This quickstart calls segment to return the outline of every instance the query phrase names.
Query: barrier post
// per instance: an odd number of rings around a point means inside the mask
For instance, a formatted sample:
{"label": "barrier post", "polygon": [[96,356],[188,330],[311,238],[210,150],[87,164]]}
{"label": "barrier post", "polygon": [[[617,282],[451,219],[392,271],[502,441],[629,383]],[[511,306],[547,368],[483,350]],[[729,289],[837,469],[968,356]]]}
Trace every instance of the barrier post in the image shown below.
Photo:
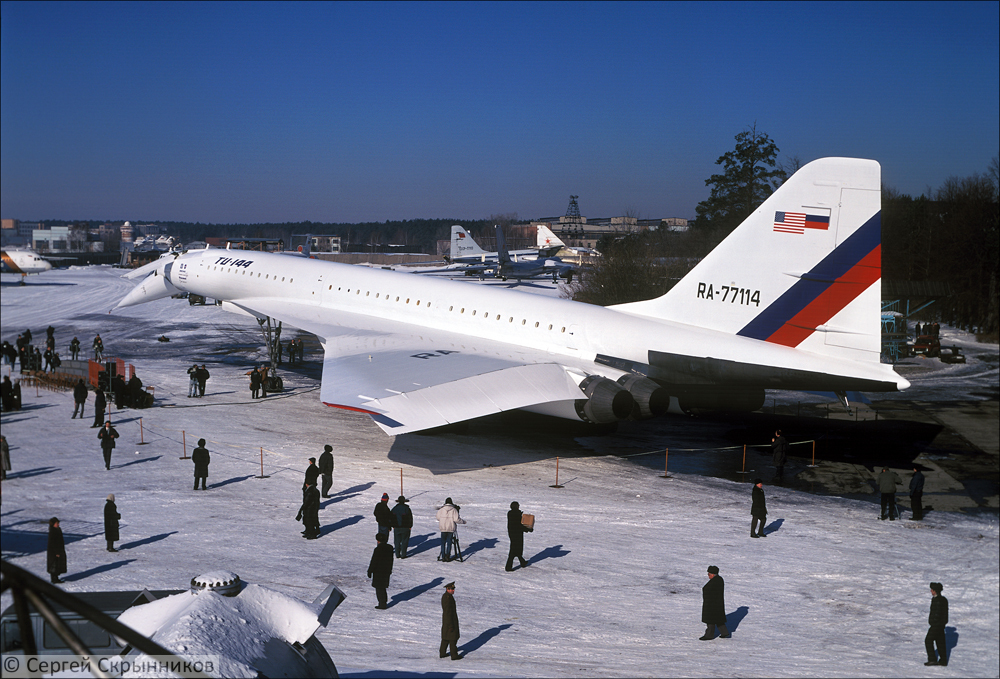
{"label": "barrier post", "polygon": [[190,459],[186,453],[186,432],[182,429],[182,439],[183,455],[178,459]]}
{"label": "barrier post", "polygon": [[558,484],[559,466],[559,458],[557,455],[556,460],[556,481],[555,485],[551,485],[550,487],[555,488],[563,488],[563,486]]}
{"label": "barrier post", "polygon": [[751,473],[746,470],[746,454],[747,444],[743,444],[743,456],[742,469],[736,473],[745,474]]}
{"label": "barrier post", "polygon": [[403,487],[403,470],[404,469],[400,468],[400,496],[404,496]]}
{"label": "barrier post", "polygon": [[264,448],[260,447],[260,458],[261,472],[260,476],[254,478],[261,478],[259,479],[269,478],[269,476],[265,476],[264,474],[263,459],[263,449]]}
{"label": "barrier post", "polygon": [[146,442],[144,440],[144,431],[143,426],[142,419],[140,416],[139,420],[140,426],[140,435],[141,439],[139,444],[137,445],[146,445]]}
{"label": "barrier post", "polygon": [[665,462],[664,473],[660,478],[672,478],[668,473],[668,460],[669,448],[665,446]]}
{"label": "barrier post", "polygon": [[814,439],[812,442],[812,464],[808,465],[808,467],[813,468],[817,467],[815,460],[816,441]]}

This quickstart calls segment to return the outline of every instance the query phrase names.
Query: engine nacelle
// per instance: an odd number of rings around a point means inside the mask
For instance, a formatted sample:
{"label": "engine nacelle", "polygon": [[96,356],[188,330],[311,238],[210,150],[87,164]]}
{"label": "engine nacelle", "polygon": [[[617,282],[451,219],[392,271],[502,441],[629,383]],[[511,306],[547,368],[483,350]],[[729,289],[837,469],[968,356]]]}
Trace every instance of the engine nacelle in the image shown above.
{"label": "engine nacelle", "polygon": [[632,414],[633,419],[647,419],[659,416],[667,412],[670,402],[670,396],[667,390],[649,378],[634,374],[628,374],[618,378],[617,383],[631,394],[635,402],[635,407]]}
{"label": "engine nacelle", "polygon": [[598,375],[589,375],[578,385],[587,397],[576,402],[577,413],[582,420],[597,424],[609,423],[625,419],[630,416],[635,406],[635,401],[631,394],[614,381]]}
{"label": "engine nacelle", "polygon": [[678,395],[679,404],[682,410],[687,413],[704,412],[750,412],[758,410],[764,405],[765,395],[763,388],[738,388],[718,386],[707,387],[690,388]]}

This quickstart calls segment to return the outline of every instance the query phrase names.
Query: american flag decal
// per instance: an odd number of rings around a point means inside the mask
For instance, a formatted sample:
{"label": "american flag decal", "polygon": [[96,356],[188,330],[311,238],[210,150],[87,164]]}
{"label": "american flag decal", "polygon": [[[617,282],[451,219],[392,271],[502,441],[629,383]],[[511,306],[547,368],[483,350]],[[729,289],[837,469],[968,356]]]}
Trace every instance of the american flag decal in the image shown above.
{"label": "american flag decal", "polygon": [[828,230],[829,226],[829,216],[811,214],[794,212],[776,212],[774,220],[773,229],[776,232],[798,234],[804,234],[806,229]]}

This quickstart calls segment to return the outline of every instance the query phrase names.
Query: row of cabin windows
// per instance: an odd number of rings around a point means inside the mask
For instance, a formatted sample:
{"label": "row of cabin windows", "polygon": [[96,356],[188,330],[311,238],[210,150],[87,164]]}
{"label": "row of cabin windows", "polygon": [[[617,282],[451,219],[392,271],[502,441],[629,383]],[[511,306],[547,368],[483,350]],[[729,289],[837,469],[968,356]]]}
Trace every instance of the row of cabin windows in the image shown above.
{"label": "row of cabin windows", "polygon": [[[269,274],[264,274],[265,280],[275,280],[273,281],[278,282],[278,277],[276,274],[273,279],[270,279]],[[223,267],[223,271],[228,273],[232,273],[232,268]],[[244,269],[241,271],[237,269],[237,273],[242,273],[242,275],[246,275],[247,271]],[[211,269],[216,271],[219,267],[217,266],[212,266]],[[294,279],[289,277],[288,283],[292,283]],[[256,276],[258,278],[260,278],[262,274],[258,272]],[[285,276],[281,277],[281,282],[285,282]],[[253,271],[249,274],[253,277]]]}
{"label": "row of cabin windows", "polygon": [[[483,312],[482,317],[489,321],[490,312]],[[527,320],[522,318],[521,325],[525,327]],[[501,314],[496,314],[495,320],[499,321],[501,318]],[[513,323],[515,317],[509,317],[507,322]],[[463,306],[458,313],[465,314],[465,308]],[[471,316],[477,316],[477,310],[472,310]],[[449,306],[448,312],[454,311],[455,306]],[[538,328],[541,323],[536,321],[533,327]],[[404,303],[409,304],[412,298],[406,298]],[[547,329],[551,331],[554,326],[549,323]],[[566,327],[562,326],[560,332],[565,333]],[[355,294],[360,295],[360,289],[355,289]],[[381,294],[376,292],[376,299],[381,298]],[[400,296],[395,296],[395,302],[400,301]],[[421,306],[421,300],[416,300],[416,305]],[[389,301],[391,296],[386,294],[385,300]],[[366,291],[366,297],[370,297],[370,291]],[[328,286],[328,290],[332,291],[332,284]],[[431,303],[428,301],[425,306],[430,307]],[[343,291],[343,287],[338,287],[338,291]],[[346,292],[350,293],[352,289],[347,289]]]}
{"label": "row of cabin windows", "polygon": [[[482,317],[489,320],[490,312],[483,312]],[[525,327],[527,320],[522,318],[521,325]],[[501,318],[501,314],[496,314],[495,320],[499,321]],[[550,332],[553,328],[553,324],[548,324],[547,328]],[[465,314],[465,308],[463,306],[458,313]],[[477,316],[477,310],[472,310],[471,316]],[[533,327],[538,328],[541,323],[536,321]],[[404,303],[409,304],[412,298],[406,298]],[[515,317],[509,317],[508,322],[513,323]],[[265,281],[271,278],[268,274],[264,274]],[[564,325],[559,331],[565,333],[566,329]],[[381,298],[381,294],[376,292],[376,299]],[[421,300],[416,300],[416,305],[421,306]],[[454,311],[454,306],[449,306],[449,312]],[[357,289],[354,294],[359,295],[361,291]],[[366,297],[370,297],[370,291],[366,291]],[[386,295],[385,299],[390,301],[390,295]],[[396,296],[395,301],[400,301],[400,296]],[[328,286],[328,290],[332,291],[332,284]],[[232,272],[232,268],[227,269],[223,268],[228,272]],[[431,303],[428,301],[425,306],[430,307]],[[217,270],[219,266],[213,266],[212,269]],[[261,273],[257,272],[257,277],[261,278]],[[246,270],[244,269],[241,274],[246,275]],[[281,281],[285,282],[285,277],[281,277]],[[291,283],[294,279],[290,278],[288,282]],[[273,280],[277,282],[277,274]],[[338,291],[342,291],[342,287],[338,287]],[[352,289],[347,289],[348,294]],[[253,277],[252,271],[250,276]]]}

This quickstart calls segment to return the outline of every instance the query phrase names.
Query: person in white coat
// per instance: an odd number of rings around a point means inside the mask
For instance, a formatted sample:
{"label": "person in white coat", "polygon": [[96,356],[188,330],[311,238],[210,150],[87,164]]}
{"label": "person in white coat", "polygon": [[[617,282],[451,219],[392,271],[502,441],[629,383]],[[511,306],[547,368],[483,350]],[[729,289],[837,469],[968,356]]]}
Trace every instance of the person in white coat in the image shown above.
{"label": "person in white coat", "polygon": [[454,535],[458,524],[466,524],[459,514],[461,508],[453,503],[452,498],[447,497],[443,506],[439,507],[436,515],[441,533],[441,552],[438,559],[446,562],[451,560],[451,549]]}

